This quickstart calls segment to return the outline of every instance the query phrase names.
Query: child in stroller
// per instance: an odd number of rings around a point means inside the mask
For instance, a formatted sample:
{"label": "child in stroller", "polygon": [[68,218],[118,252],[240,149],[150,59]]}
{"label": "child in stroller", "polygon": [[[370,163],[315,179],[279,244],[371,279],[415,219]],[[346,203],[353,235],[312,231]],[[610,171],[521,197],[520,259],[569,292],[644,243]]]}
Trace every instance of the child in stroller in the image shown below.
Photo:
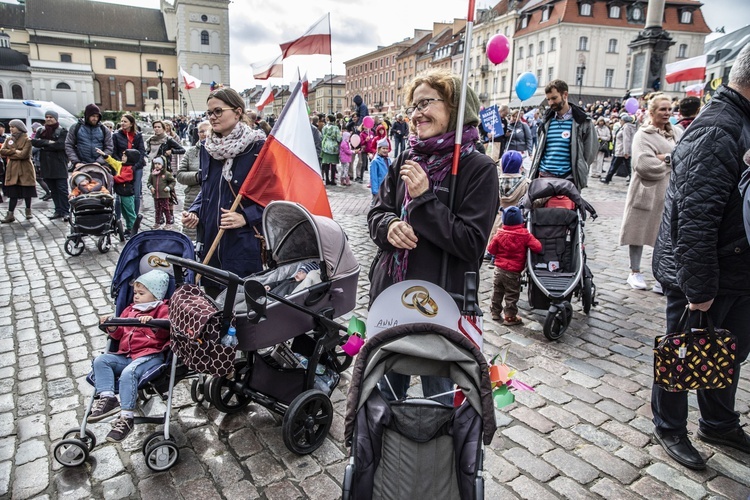
{"label": "child in stroller", "polygon": [[71,176],[71,184],[74,186],[69,195],[69,200],[80,196],[92,194],[97,195],[106,195],[110,194],[108,190],[99,179],[92,178],[92,176],[84,172],[74,172]]}
{"label": "child in stroller", "polygon": [[[134,283],[133,303],[122,312],[121,318],[138,318],[144,326],[109,326],[105,329],[113,339],[120,341],[119,350],[115,353],[103,353],[93,361],[96,394],[100,397],[95,401],[89,417],[89,422],[97,422],[115,413],[120,409],[120,416],[115,422],[112,430],[107,437],[108,441],[119,442],[126,438],[134,426],[134,413],[137,402],[138,383],[142,374],[164,362],[163,351],[169,341],[169,331],[164,329],[153,329],[144,325],[153,319],[165,319],[169,316],[167,303],[164,299],[169,285],[169,275],[163,271],[153,270],[138,277]],[[122,406],[115,395],[115,379],[118,375]],[[107,316],[101,318],[102,324],[112,318]]]}

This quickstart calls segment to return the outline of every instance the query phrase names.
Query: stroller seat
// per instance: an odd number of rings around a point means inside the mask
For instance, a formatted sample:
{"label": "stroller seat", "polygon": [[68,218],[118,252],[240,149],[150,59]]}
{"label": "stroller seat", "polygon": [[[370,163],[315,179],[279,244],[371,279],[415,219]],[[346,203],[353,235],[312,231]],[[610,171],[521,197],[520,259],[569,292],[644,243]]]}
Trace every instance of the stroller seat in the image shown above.
{"label": "stroller seat", "polygon": [[531,233],[542,243],[542,254],[532,254],[532,266],[538,271],[540,276],[544,274],[544,270],[559,275],[566,273],[571,277],[575,274],[573,264],[574,243],[577,238],[576,229],[577,231],[578,216],[575,211],[562,208],[538,208],[533,210]]}

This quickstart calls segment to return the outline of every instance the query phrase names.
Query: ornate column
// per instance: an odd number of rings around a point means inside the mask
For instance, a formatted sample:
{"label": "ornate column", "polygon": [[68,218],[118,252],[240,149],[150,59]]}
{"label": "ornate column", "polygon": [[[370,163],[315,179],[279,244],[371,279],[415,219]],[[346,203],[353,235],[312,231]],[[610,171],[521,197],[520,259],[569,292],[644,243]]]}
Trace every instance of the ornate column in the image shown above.
{"label": "ornate column", "polygon": [[[632,95],[641,95],[656,90],[661,90],[662,79],[664,75],[665,57],[668,50],[675,43],[667,31],[662,28],[662,21],[664,14],[665,0],[648,0],[647,15],[645,27],[629,45],[632,50],[631,59],[631,72],[629,86]],[[643,3],[637,2],[630,7],[626,14],[631,18],[639,19],[635,16],[642,15]]]}

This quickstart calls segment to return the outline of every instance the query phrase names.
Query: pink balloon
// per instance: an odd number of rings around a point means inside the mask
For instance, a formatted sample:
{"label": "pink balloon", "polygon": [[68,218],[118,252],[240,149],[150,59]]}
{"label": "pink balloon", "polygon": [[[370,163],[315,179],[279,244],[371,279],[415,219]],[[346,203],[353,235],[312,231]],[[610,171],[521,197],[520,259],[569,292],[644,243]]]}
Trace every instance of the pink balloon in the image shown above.
{"label": "pink balloon", "polygon": [[489,60],[494,64],[499,64],[506,60],[510,52],[510,43],[507,37],[502,34],[497,34],[491,38],[487,44],[486,53]]}
{"label": "pink balloon", "polygon": [[630,114],[633,114],[638,110],[639,106],[638,100],[636,98],[630,97],[632,98],[627,99],[624,105],[625,110]]}
{"label": "pink balloon", "polygon": [[366,116],[365,118],[364,116],[362,123],[365,128],[372,128],[374,124],[374,119],[370,116]]}

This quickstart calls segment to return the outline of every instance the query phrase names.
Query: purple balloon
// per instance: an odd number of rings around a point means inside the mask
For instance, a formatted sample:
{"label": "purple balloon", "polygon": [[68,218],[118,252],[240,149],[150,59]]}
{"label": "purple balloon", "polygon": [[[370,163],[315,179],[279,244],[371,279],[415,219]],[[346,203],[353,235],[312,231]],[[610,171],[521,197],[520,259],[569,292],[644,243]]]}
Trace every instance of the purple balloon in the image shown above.
{"label": "purple balloon", "polygon": [[510,43],[507,37],[502,34],[497,34],[491,38],[487,44],[486,53],[489,60],[494,64],[499,64],[506,60],[510,52]]}
{"label": "purple balloon", "polygon": [[628,99],[627,99],[624,105],[625,110],[630,114],[635,114],[639,107],[638,99],[632,97]]}

